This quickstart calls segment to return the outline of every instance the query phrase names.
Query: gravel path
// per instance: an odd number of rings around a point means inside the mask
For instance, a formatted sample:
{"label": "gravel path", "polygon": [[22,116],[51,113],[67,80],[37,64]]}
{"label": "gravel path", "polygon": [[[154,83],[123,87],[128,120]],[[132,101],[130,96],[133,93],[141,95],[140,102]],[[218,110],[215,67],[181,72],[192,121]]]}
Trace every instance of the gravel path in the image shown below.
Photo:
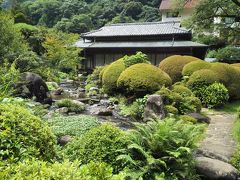
{"label": "gravel path", "polygon": [[208,128],[206,132],[205,138],[201,143],[197,153],[206,157],[210,157],[211,158],[220,160],[225,162],[229,162],[233,154],[236,149],[236,143],[233,138],[232,133],[232,131],[236,117],[232,114],[230,114],[222,112],[208,112],[207,110],[207,114],[209,118],[210,117],[211,121]]}

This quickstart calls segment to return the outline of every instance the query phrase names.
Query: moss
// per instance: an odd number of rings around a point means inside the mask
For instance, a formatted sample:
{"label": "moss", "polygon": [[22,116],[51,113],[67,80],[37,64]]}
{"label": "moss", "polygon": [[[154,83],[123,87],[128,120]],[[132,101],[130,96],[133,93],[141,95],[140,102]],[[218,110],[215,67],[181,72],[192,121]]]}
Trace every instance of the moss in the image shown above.
{"label": "moss", "polygon": [[173,82],[176,82],[181,80],[182,78],[182,70],[185,65],[189,63],[200,59],[193,57],[189,56],[185,56],[175,55],[166,58],[162,61],[161,62],[159,66],[160,68],[161,69],[167,73],[171,77]]}
{"label": "moss", "polygon": [[182,85],[174,85],[173,88],[173,92],[179,93],[180,94],[184,97],[192,96],[193,95],[192,91],[188,88]]}
{"label": "moss", "polygon": [[104,90],[109,93],[113,93],[116,89],[117,91],[117,81],[121,73],[126,69],[123,59],[119,59],[108,66],[104,71],[102,79],[102,82]]}
{"label": "moss", "polygon": [[189,76],[191,75],[196,71],[203,69],[209,69],[211,67],[211,63],[206,62],[201,60],[196,60],[198,61],[191,62],[184,66],[183,70],[182,71],[182,75],[185,76]]}
{"label": "moss", "polygon": [[150,93],[158,90],[165,85],[166,86],[170,86],[171,84],[171,78],[164,72],[160,69],[152,65],[148,64],[140,63],[141,64],[136,64],[126,69],[120,76],[117,82],[118,87],[128,92],[143,92]]}
{"label": "moss", "polygon": [[191,89],[200,88],[198,87],[203,87],[205,85],[209,85],[215,82],[219,82],[218,74],[211,70],[207,69],[201,69],[203,70],[199,70],[193,73],[190,77],[188,82],[187,83],[187,87]]}

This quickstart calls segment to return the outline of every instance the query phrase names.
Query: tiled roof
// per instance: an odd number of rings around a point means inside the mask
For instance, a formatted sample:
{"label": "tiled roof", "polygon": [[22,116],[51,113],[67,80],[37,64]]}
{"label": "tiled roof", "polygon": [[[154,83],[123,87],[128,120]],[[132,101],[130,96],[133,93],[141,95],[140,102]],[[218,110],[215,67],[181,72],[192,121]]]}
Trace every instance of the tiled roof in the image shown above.
{"label": "tiled roof", "polygon": [[158,48],[163,47],[161,48],[172,47],[207,47],[206,45],[195,42],[189,41],[163,41],[137,42],[131,41],[133,42],[85,42],[82,40],[81,40],[75,43],[76,48],[77,47],[84,48]]}
{"label": "tiled roof", "polygon": [[182,34],[189,33],[189,30],[182,28],[180,28],[180,23],[178,22],[149,22],[147,23],[129,23],[119,24],[107,25],[103,27],[98,30],[85,33],[82,34],[82,37],[108,37],[129,36],[145,36],[156,35],[177,34]]}
{"label": "tiled roof", "polygon": [[[161,4],[159,9],[162,10],[170,10],[174,9],[172,7],[171,0],[162,0]],[[186,4],[185,3],[184,8],[188,9],[193,8],[196,6],[199,0],[188,0]]]}

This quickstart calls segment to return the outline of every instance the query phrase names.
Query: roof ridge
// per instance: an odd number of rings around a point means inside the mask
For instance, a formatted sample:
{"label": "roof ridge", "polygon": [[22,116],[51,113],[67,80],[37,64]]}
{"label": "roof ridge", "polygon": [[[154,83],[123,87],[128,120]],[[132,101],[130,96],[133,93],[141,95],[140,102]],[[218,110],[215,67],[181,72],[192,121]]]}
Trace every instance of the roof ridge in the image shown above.
{"label": "roof ridge", "polygon": [[110,24],[105,25],[104,27],[109,26],[119,26],[134,25],[142,25],[157,24],[169,24],[173,23],[173,24],[181,22],[179,21],[167,21],[165,22],[161,21],[157,21],[155,22],[140,22],[128,23],[124,23]]}
{"label": "roof ridge", "polygon": [[103,26],[102,28],[95,30],[90,31],[85,33],[81,33],[81,36],[87,35],[93,33],[97,32],[102,30]]}

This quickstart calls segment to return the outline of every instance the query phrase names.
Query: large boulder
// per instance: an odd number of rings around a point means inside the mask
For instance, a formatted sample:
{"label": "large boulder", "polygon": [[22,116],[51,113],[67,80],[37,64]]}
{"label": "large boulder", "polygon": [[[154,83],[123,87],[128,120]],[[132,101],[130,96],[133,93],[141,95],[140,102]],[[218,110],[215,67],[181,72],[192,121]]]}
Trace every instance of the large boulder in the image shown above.
{"label": "large boulder", "polygon": [[147,103],[146,101],[146,106],[144,110],[144,121],[147,121],[153,119],[157,119],[155,118],[161,119],[165,118],[164,105],[162,97],[159,95],[153,94],[155,95],[150,95],[148,98]]}
{"label": "large boulder", "polygon": [[44,81],[40,75],[30,72],[24,72],[26,73],[22,73],[16,85],[16,96],[18,96],[26,98],[31,98],[34,96],[36,97],[36,101],[42,103],[47,104],[51,104],[52,102],[52,100],[49,93],[49,90],[46,83]]}
{"label": "large boulder", "polygon": [[233,180],[237,179],[238,175],[238,172],[236,168],[235,168],[231,165],[222,161],[205,157],[197,157],[196,160],[196,167],[197,173],[203,177],[203,179],[212,180],[216,179],[227,180]]}
{"label": "large boulder", "polygon": [[191,118],[193,118],[197,120],[197,122],[202,123],[204,123],[209,124],[210,122],[210,118],[201,114],[197,113],[190,113],[186,115],[193,117]]}

